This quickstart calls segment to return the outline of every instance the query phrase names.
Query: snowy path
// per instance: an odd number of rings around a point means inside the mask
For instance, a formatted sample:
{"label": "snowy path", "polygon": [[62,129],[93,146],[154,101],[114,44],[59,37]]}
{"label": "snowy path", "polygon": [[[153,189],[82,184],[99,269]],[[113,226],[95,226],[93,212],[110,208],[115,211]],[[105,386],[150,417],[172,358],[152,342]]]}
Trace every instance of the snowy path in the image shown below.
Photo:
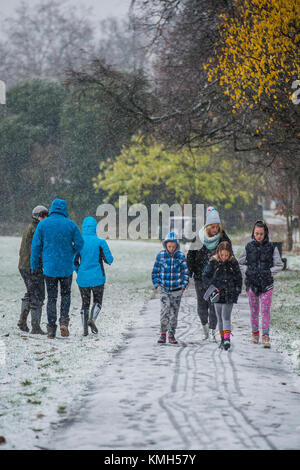
{"label": "snowy path", "polygon": [[125,345],[104,368],[84,397],[73,408],[72,412],[65,421],[42,446],[53,449],[300,449],[300,379],[290,372],[280,353],[274,349],[266,350],[260,345],[252,345],[249,341],[249,316],[247,298],[242,296],[233,313],[233,347],[229,352],[221,351],[217,345],[199,340],[200,332],[199,321],[196,314],[196,299],[192,285],[182,300],[177,337],[180,342],[178,346],[157,344],[159,317],[159,299],[154,298],[145,305]]}

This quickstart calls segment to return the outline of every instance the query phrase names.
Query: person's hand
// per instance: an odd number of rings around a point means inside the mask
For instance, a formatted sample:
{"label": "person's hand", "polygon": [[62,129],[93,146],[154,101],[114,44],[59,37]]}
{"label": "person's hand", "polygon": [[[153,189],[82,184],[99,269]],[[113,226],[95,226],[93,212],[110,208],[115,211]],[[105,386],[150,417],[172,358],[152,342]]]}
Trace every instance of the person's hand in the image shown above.
{"label": "person's hand", "polygon": [[39,270],[35,269],[31,269],[30,273],[31,275],[36,277],[39,273]]}

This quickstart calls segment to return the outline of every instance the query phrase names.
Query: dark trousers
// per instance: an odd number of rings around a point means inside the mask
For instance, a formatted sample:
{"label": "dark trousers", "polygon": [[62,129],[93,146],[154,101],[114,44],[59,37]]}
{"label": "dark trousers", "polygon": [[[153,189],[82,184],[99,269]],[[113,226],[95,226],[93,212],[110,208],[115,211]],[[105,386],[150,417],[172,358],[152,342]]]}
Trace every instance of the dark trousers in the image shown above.
{"label": "dark trousers", "polygon": [[202,325],[209,323],[209,329],[216,329],[217,323],[217,317],[215,311],[214,305],[210,302],[208,302],[203,299],[206,289],[203,288],[201,281],[195,280],[195,286],[197,297],[197,311]]}
{"label": "dark trousers", "polygon": [[29,309],[33,309],[37,308],[42,307],[45,299],[45,287],[44,276],[42,272],[38,272],[37,274],[32,274],[30,270],[20,269],[20,273],[24,281],[26,288],[26,292],[22,300],[26,303]]}
{"label": "dark trousers", "polygon": [[66,320],[69,320],[69,314],[71,299],[71,293],[72,275],[68,277],[51,277],[45,276],[48,297],[47,304],[47,312],[48,324],[55,327],[57,319],[57,308],[58,288],[58,284],[60,284],[61,301],[60,312],[60,319],[63,318]]}
{"label": "dark trousers", "polygon": [[91,295],[93,292],[93,304],[99,304],[101,309],[102,304],[104,289],[104,285],[105,284],[93,287],[79,287],[80,292],[82,300],[82,310],[89,310],[91,301]]}

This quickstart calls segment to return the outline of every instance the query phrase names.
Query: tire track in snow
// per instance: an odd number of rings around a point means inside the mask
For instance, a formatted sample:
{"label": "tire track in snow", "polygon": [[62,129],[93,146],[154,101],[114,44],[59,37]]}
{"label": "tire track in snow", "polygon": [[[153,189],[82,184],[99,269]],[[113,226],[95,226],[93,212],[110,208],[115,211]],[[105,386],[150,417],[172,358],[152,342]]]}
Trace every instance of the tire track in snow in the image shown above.
{"label": "tire track in snow", "polygon": [[[201,448],[206,449],[208,442],[202,436],[206,437],[207,433],[202,421],[199,417],[195,410],[191,410],[191,406],[186,407],[182,402],[186,400],[189,395],[188,388],[191,372],[193,376],[192,382],[194,385],[195,379],[195,372],[197,372],[195,357],[196,351],[193,351],[183,343],[175,357],[174,374],[171,386],[170,392],[166,394],[159,399],[159,403],[162,408],[167,414],[172,425],[177,431],[184,444],[185,448],[189,449],[196,439]],[[195,312],[191,305],[187,304],[184,309],[181,315],[181,321],[185,326],[184,330],[178,337],[181,342],[186,336],[190,336],[192,331],[195,327],[191,320],[191,314]],[[190,358],[191,354],[194,367],[190,366]],[[193,394],[187,403],[192,404]],[[186,424],[185,426],[180,425],[183,419]],[[183,375],[183,379],[179,380],[181,375]],[[185,367],[181,364],[185,362]],[[195,389],[193,384],[192,390]],[[181,391],[184,393],[179,393]]]}
{"label": "tire track in snow", "polygon": [[[213,358],[215,369],[216,388],[226,400],[233,420],[238,426],[238,430],[231,426],[231,430],[239,439],[244,446],[247,440],[252,442],[252,446],[246,445],[248,448],[263,449],[267,446],[268,449],[275,450],[276,448],[267,436],[266,436],[253,424],[244,411],[235,404],[230,392],[226,378],[229,371],[234,376],[236,375],[232,368],[232,362],[228,361],[229,368],[225,365],[224,361],[220,360],[224,368],[220,369],[219,362],[216,358],[217,350],[215,350],[213,354]],[[239,386],[236,386],[236,377],[233,381],[238,395],[242,396]],[[219,357],[222,356],[223,351],[219,350]],[[224,375],[224,380],[220,380],[218,379]],[[231,351],[226,353],[230,355]],[[244,436],[241,435],[242,432]]]}

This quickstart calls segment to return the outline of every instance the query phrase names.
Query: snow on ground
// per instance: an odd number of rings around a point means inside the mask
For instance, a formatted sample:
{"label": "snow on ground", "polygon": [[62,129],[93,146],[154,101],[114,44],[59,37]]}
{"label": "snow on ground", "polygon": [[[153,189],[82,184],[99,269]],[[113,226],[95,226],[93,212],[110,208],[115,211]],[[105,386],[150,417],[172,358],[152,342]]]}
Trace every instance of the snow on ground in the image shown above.
{"label": "snow on ground", "polygon": [[[40,444],[46,442],[50,429],[55,430],[61,421],[66,418],[77,403],[80,409],[82,397],[95,387],[95,381],[108,369],[101,367],[112,361],[122,346],[127,345],[140,317],[139,313],[152,295],[151,272],[155,256],[162,246],[158,243],[154,242],[113,241],[109,242],[115,261],[113,265],[106,267],[107,281],[105,289],[102,313],[97,322],[100,333],[83,338],[80,314],[80,297],[78,288],[74,278],[72,292],[70,338],[60,338],[59,331],[56,340],[50,340],[45,337],[21,332],[16,326],[19,316],[21,299],[24,293],[24,285],[17,268],[20,237],[0,237],[0,342],[0,388],[1,392],[0,415],[0,434],[6,438],[6,444],[1,445],[1,449],[38,449]],[[278,275],[275,287],[272,320],[272,345],[281,351],[295,373],[299,372],[299,329],[300,281],[297,271],[287,271]],[[294,258],[294,267],[300,269],[300,257]],[[46,330],[46,317],[44,312],[41,326]],[[234,252],[238,255],[243,247],[237,245]],[[158,313],[155,322],[159,324]],[[158,333],[152,329],[152,335]]]}
{"label": "snow on ground", "polygon": [[160,306],[159,297],[151,299],[138,317],[128,343],[95,380],[94,385],[71,410],[63,423],[40,444],[46,449],[106,450],[106,457],[116,450],[157,450],[266,450],[281,450],[300,449],[299,405],[300,401],[300,377],[295,376],[287,367],[281,354],[273,348],[267,350],[250,342],[248,300],[243,293],[233,311],[232,322],[233,327],[232,346],[229,351],[221,350],[216,343],[200,340],[200,322],[196,312],[196,295],[192,282],[182,298],[176,335],[179,345],[157,344],[158,332],[157,322]]}
{"label": "snow on ground", "polygon": [[[1,398],[0,409],[0,435],[5,436],[6,442],[0,449],[29,449],[38,447],[39,438],[58,422],[68,411],[75,398],[83,392],[97,373],[101,373],[101,367],[126,340],[126,335],[146,299],[150,297],[151,279],[150,275],[155,256],[161,245],[154,242],[110,241],[109,244],[115,259],[111,266],[106,265],[107,283],[105,288],[102,313],[97,320],[99,334],[83,337],[80,313],[81,304],[79,291],[75,280],[73,280],[70,316],[70,337],[61,339],[59,331],[55,340],[51,340],[46,337],[22,332],[16,327],[19,316],[21,299],[24,294],[24,283],[17,269],[20,237],[0,237],[0,261],[1,265],[0,280],[0,381]],[[42,327],[46,331],[46,316],[43,312]]]}

